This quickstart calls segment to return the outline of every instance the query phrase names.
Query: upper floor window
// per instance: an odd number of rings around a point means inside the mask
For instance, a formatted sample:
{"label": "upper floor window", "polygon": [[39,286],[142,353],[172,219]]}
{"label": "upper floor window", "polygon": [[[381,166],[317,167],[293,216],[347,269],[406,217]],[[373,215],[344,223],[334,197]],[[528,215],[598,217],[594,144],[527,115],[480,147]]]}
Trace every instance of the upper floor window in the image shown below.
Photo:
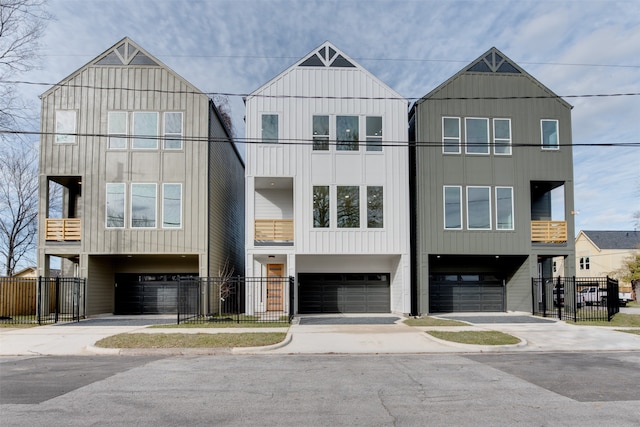
{"label": "upper floor window", "polygon": [[132,149],[158,149],[158,112],[137,112],[137,111],[133,113],[133,134]]}
{"label": "upper floor window", "polygon": [[443,153],[451,153],[460,154],[460,144],[461,140],[460,135],[460,118],[456,117],[443,117]]}
{"label": "upper floor window", "polygon": [[360,188],[357,186],[337,186],[337,226],[340,228],[360,228],[360,196],[359,192]]}
{"label": "upper floor window", "polygon": [[278,114],[263,114],[261,118],[261,138],[263,143],[278,143]]}
{"label": "upper floor window", "polygon": [[445,229],[450,229],[457,230],[462,229],[462,186],[444,186],[444,225]]}
{"label": "upper floor window", "polygon": [[164,112],[164,149],[169,150],[182,150],[183,123],[183,116],[182,112]]}
{"label": "upper floor window", "polygon": [[320,151],[325,151],[329,150],[329,116],[313,116],[313,150]]}
{"label": "upper floor window", "polygon": [[465,129],[466,133],[465,137],[466,141],[466,153],[471,154],[489,154],[489,120],[485,118],[465,118]]}
{"label": "upper floor window", "polygon": [[495,187],[496,223],[496,229],[501,230],[514,230],[514,214],[513,191],[513,187]]}
{"label": "upper floor window", "polygon": [[108,131],[109,137],[108,144],[108,148],[113,149],[127,149],[127,125],[128,121],[127,112],[121,111],[112,111],[108,113]]}
{"label": "upper floor window", "polygon": [[366,151],[382,151],[382,140],[383,142],[382,133],[382,117],[376,116],[367,116],[366,119]]}
{"label": "upper floor window", "polygon": [[589,270],[590,268],[590,261],[589,257],[581,257],[580,260],[580,270]]}
{"label": "upper floor window", "polygon": [[359,116],[336,116],[336,150],[341,151],[359,151]]}
{"label": "upper floor window", "polygon": [[330,227],[330,197],[329,186],[313,186],[313,228],[326,228]]}
{"label": "upper floor window", "polygon": [[383,186],[369,186],[367,189],[367,228],[383,228],[384,221],[383,219],[384,215],[383,200]]}
{"label": "upper floor window", "polygon": [[182,213],[182,186],[178,183],[163,183],[162,204],[162,228],[180,228],[182,225],[181,221]]}
{"label": "upper floor window", "polygon": [[76,143],[76,110],[57,110],[55,114],[55,143]]}
{"label": "upper floor window", "polygon": [[558,120],[541,120],[541,139],[542,149],[557,150],[559,149],[559,137]]}
{"label": "upper floor window", "polygon": [[493,137],[494,153],[497,155],[511,155],[511,123],[510,119],[493,119]]}
{"label": "upper floor window", "polygon": [[156,209],[157,187],[155,183],[138,183],[134,184],[131,184],[131,228],[156,228]]}
{"label": "upper floor window", "polygon": [[108,183],[106,186],[106,228],[124,228],[125,224],[125,183]]}
{"label": "upper floor window", "polygon": [[467,189],[467,228],[470,230],[491,230],[491,196],[490,187],[470,186]]}

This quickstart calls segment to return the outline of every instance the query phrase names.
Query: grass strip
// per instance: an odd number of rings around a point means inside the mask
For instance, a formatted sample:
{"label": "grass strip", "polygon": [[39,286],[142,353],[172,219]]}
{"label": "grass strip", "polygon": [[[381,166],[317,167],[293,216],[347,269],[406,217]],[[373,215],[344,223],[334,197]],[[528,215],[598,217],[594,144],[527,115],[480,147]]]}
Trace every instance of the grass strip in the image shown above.
{"label": "grass strip", "polygon": [[633,334],[640,335],[640,329],[634,329],[622,330],[616,329],[616,331],[621,332],[623,332]]}
{"label": "grass strip", "polygon": [[287,333],[279,333],[243,333],[235,334],[231,333],[217,334],[209,334],[205,333],[193,334],[182,334],[178,333],[164,334],[148,334],[144,333],[120,334],[105,338],[94,344],[98,347],[109,348],[148,348],[152,349],[159,348],[221,348],[244,347],[263,346],[275,344],[283,341]]}
{"label": "grass strip", "polygon": [[520,342],[520,339],[511,335],[496,331],[427,331],[426,333],[431,335],[439,339],[449,341],[466,344],[483,345],[505,345],[516,344]]}
{"label": "grass strip", "polygon": [[[583,321],[579,320],[574,323],[580,325],[595,326],[618,327],[640,327],[640,315],[637,315],[625,313],[618,313],[613,316],[610,322],[604,321],[590,321],[585,320]],[[569,322],[573,323],[572,321],[566,320]]]}
{"label": "grass strip", "polygon": [[283,322],[240,322],[242,323],[234,322],[187,322],[178,324],[174,323],[172,324],[154,325],[147,328],[159,328],[163,329],[167,328],[171,329],[176,328],[176,329],[185,328],[272,328],[276,327],[283,328],[288,328],[291,324]]}
{"label": "grass strip", "polygon": [[405,319],[404,323],[410,326],[469,326],[466,323],[458,321],[425,316],[426,317],[414,318]]}

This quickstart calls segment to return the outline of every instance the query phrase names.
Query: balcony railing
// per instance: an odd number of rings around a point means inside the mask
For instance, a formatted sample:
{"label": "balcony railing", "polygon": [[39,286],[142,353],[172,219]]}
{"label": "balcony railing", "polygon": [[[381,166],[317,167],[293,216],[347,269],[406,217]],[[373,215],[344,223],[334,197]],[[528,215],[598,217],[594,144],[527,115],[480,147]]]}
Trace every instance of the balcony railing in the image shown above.
{"label": "balcony railing", "polygon": [[531,222],[531,238],[532,242],[553,243],[567,243],[567,225],[566,221],[547,221],[537,220]]}
{"label": "balcony railing", "polygon": [[81,220],[78,218],[71,218],[55,219],[47,218],[45,221],[45,240],[50,241],[81,241]]}
{"label": "balcony railing", "polygon": [[255,222],[254,239],[257,241],[293,241],[294,237],[294,225],[293,220],[287,219],[256,219]]}

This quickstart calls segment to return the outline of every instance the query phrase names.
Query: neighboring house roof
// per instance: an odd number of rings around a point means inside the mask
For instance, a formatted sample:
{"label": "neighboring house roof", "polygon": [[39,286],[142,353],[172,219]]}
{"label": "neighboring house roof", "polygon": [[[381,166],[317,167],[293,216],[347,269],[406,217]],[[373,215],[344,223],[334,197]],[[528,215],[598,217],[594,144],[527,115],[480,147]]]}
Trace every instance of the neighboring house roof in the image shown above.
{"label": "neighboring house roof", "polygon": [[581,230],[576,239],[580,238],[580,235],[584,235],[588,239],[600,250],[613,249],[638,249],[640,246],[640,231],[593,231]]}
{"label": "neighboring house roof", "polygon": [[508,74],[515,75],[521,75],[528,79],[533,83],[539,87],[551,97],[556,99],[565,106],[570,109],[573,107],[565,101],[519,66],[513,61],[496,48],[493,47],[473,61],[453,76],[428,93],[428,94],[415,102],[414,107],[432,97],[442,89],[463,74],[475,74],[482,73],[502,75]]}
{"label": "neighboring house roof", "polygon": [[11,276],[14,277],[35,277],[37,273],[37,268],[35,267],[27,267],[15,273]]}

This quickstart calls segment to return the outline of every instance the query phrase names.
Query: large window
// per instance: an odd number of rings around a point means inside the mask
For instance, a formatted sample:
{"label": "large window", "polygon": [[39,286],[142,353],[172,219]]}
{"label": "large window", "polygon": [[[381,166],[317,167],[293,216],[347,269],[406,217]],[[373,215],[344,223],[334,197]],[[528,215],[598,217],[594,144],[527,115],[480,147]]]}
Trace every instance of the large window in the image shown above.
{"label": "large window", "polygon": [[164,112],[164,149],[171,150],[178,150],[182,149],[183,121],[183,117],[182,112]]}
{"label": "large window", "polygon": [[278,143],[278,114],[263,114],[261,120],[262,120],[261,137],[263,143]]}
{"label": "large window", "polygon": [[337,145],[336,149],[339,151],[359,151],[359,116],[336,116],[336,137]]}
{"label": "large window", "polygon": [[558,120],[541,120],[541,127],[542,149],[551,149],[555,150],[559,149],[559,141]]}
{"label": "large window", "polygon": [[108,183],[106,186],[106,228],[124,228],[125,224],[125,183]]}
{"label": "large window", "polygon": [[467,228],[470,230],[491,230],[491,214],[490,187],[475,187],[471,186],[467,188]]}
{"label": "large window", "polygon": [[371,117],[366,117],[366,151],[382,151],[382,144],[383,138],[382,129],[383,131],[382,122],[382,117],[377,117],[373,116]]}
{"label": "large window", "polygon": [[383,228],[384,224],[383,214],[384,212],[383,186],[369,186],[367,189],[367,228]]}
{"label": "large window", "polygon": [[489,125],[488,127],[489,120],[485,118],[465,118],[466,142],[466,153],[473,154],[489,154]]}
{"label": "large window", "polygon": [[360,207],[359,186],[337,186],[337,226],[340,228],[359,228],[360,224]]}
{"label": "large window", "polygon": [[456,117],[443,117],[443,153],[451,153],[460,154],[460,118]]}
{"label": "large window", "polygon": [[156,184],[150,183],[139,183],[137,184],[131,184],[131,228],[156,228]]}
{"label": "large window", "polygon": [[121,111],[113,111],[108,113],[108,132],[109,136],[108,145],[109,149],[127,149],[127,112]]}
{"label": "large window", "polygon": [[170,183],[163,184],[162,205],[162,228],[180,228],[182,225],[181,221],[182,215],[182,184]]}
{"label": "large window", "polygon": [[495,187],[496,211],[496,229],[501,230],[514,230],[514,215],[513,192],[513,187]]}
{"label": "large window", "polygon": [[494,148],[494,153],[497,155],[511,155],[511,124],[510,119],[494,119],[493,124],[494,136],[493,134]]}
{"label": "large window", "polygon": [[444,186],[444,223],[445,229],[456,229],[454,230],[462,229],[462,205],[461,194],[462,188],[459,186]]}
{"label": "large window", "polygon": [[132,149],[158,149],[158,112],[133,112],[133,136]]}
{"label": "large window", "polygon": [[329,150],[329,116],[313,116],[313,150],[320,151],[325,151]]}
{"label": "large window", "polygon": [[70,110],[58,110],[55,114],[55,143],[76,143],[76,111]]}
{"label": "large window", "polygon": [[330,227],[330,197],[329,186],[313,186],[313,228],[326,228]]}

